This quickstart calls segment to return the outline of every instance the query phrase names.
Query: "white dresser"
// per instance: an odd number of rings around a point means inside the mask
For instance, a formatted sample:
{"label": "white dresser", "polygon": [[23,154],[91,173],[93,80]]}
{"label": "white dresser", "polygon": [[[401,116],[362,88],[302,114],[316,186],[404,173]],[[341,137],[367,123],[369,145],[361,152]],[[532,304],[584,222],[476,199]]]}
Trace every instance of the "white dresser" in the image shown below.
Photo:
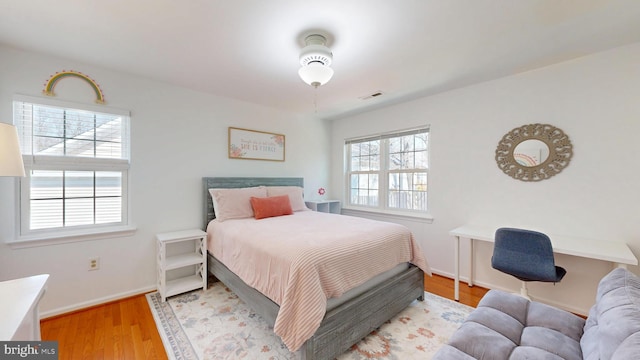
{"label": "white dresser", "polygon": [[36,341],[41,340],[39,311],[38,310],[39,303],[45,292],[49,274],[43,274],[17,279],[0,282],[0,325],[0,341]]}

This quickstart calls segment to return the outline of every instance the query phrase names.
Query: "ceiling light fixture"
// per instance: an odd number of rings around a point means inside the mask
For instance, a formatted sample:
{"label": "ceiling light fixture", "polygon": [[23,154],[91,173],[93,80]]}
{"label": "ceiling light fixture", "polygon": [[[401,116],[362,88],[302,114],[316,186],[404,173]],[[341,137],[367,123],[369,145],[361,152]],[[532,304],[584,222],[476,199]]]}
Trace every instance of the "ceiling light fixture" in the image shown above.
{"label": "ceiling light fixture", "polygon": [[299,70],[299,75],[304,82],[316,88],[327,83],[335,73],[330,67],[332,60],[332,55],[331,51],[326,45],[326,38],[318,34],[313,34],[305,37],[305,47],[301,49],[300,58],[300,63],[302,66]]}

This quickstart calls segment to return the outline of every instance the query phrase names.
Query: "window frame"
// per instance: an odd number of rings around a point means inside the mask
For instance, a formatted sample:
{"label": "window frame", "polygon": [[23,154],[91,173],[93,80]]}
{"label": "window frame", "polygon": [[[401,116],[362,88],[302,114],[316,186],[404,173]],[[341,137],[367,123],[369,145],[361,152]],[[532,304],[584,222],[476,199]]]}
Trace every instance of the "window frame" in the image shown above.
{"label": "window frame", "polygon": [[[70,156],[38,155],[23,152],[23,159],[26,176],[19,179],[17,186],[17,198],[16,227],[17,239],[9,242],[12,246],[27,247],[69,242],[101,239],[107,237],[132,235],[136,230],[131,218],[130,183],[130,171],[131,159],[129,151],[131,146],[130,127],[131,120],[129,111],[110,107],[82,104],[45,98],[15,95],[13,99],[14,123],[20,127],[19,120],[15,113],[17,104],[23,102],[42,106],[84,111],[95,113],[114,115],[120,115],[127,118],[122,124],[123,144],[123,155],[119,158],[109,158]],[[101,224],[94,224],[38,229],[31,229],[31,173],[38,170],[103,172],[102,171],[121,173],[121,221]],[[33,134],[24,136],[33,139]],[[91,198],[96,199],[95,192]],[[93,186],[94,192],[96,187],[94,182]]]}
{"label": "window frame", "polygon": [[[408,173],[424,173],[427,179],[427,188],[429,190],[430,175],[429,163],[430,151],[430,125],[407,129],[388,132],[367,136],[345,139],[344,144],[344,193],[345,203],[342,209],[385,214],[426,219],[433,220],[430,214],[429,201],[429,191],[427,190],[426,210],[402,209],[393,207],[389,207],[389,177],[391,174]],[[427,132],[427,169],[390,169],[389,159],[390,147],[390,139],[420,133]],[[351,176],[355,174],[374,174],[378,176],[378,205],[373,205],[351,204]],[[379,154],[380,160],[379,169],[375,170],[351,170],[352,161],[351,150],[351,144],[375,140],[380,140],[380,149]]]}

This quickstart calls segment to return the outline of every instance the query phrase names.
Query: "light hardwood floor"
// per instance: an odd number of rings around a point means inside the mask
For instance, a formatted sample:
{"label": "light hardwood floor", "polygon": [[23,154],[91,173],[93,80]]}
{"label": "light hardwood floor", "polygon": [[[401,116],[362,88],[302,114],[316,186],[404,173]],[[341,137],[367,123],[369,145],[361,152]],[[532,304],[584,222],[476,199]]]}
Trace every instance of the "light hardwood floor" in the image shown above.
{"label": "light hardwood floor", "polygon": [[[432,277],[425,276],[425,291],[453,300],[454,292],[454,281],[452,279],[434,274]],[[488,289],[477,286],[469,287],[466,283],[462,282],[460,284],[459,291],[460,303],[470,306],[476,307],[481,299],[488,291]]]}
{"label": "light hardwood floor", "polygon": [[89,359],[93,360],[108,359],[168,359],[145,296],[139,295],[133,297],[42,320],[41,325],[42,340],[57,340],[59,349],[59,359]]}
{"label": "light hardwood floor", "polygon": [[[145,295],[139,295],[133,297],[46,319],[41,321],[42,340],[57,340],[59,347],[59,359],[89,359],[93,360],[106,359],[167,359],[164,348],[146,299]],[[445,277],[435,275],[431,277],[425,276],[425,290],[453,300],[453,280]],[[477,286],[471,288],[461,283],[460,290],[460,303],[475,307],[488,290]]]}

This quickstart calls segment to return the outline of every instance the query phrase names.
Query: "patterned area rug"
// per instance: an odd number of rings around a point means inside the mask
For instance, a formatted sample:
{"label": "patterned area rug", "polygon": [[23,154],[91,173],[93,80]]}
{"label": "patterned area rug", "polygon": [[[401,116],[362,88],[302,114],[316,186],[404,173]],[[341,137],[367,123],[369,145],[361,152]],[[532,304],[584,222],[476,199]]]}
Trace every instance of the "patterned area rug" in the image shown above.
{"label": "patterned area rug", "polygon": [[[162,304],[158,292],[147,294],[147,298],[159,331],[170,359],[248,359],[299,359],[299,354],[290,352],[264,320],[245,304],[232,292],[218,281],[212,285],[205,291],[199,290],[172,297]],[[472,310],[472,308],[426,292],[424,302],[415,301],[399,314],[340,356],[338,360],[384,359],[402,360],[411,359],[429,359],[448,339]]]}

